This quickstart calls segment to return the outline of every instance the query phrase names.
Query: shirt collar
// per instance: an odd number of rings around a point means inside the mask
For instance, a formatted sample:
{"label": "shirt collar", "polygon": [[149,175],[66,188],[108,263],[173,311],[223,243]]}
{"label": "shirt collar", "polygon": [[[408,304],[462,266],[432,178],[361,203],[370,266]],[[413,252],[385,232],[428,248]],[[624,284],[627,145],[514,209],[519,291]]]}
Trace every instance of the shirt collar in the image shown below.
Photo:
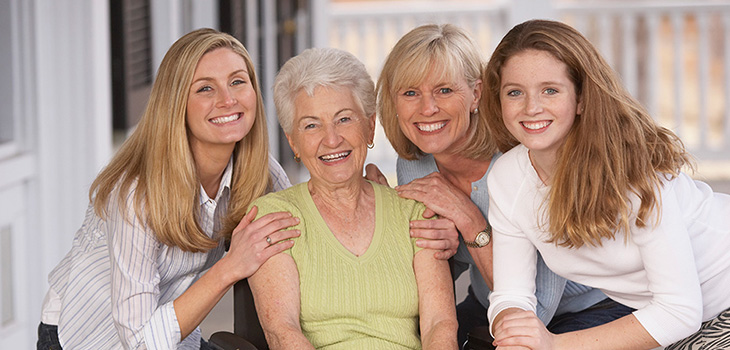
{"label": "shirt collar", "polygon": [[[233,158],[231,157],[223,173],[215,199],[217,203],[226,190],[230,191],[231,182],[232,176]],[[200,188],[200,203],[201,205],[205,203],[211,199],[206,192],[201,183]]]}

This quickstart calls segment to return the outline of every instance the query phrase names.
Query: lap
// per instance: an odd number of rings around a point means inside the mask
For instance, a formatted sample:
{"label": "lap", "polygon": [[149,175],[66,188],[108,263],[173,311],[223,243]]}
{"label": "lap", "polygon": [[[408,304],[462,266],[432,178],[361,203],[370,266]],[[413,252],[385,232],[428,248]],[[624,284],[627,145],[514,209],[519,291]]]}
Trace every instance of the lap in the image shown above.
{"label": "lap", "polygon": [[724,349],[730,349],[730,308],[715,318],[703,323],[699,331],[684,339],[665,348],[665,350],[701,350]]}
{"label": "lap", "polygon": [[635,310],[617,302],[607,298],[580,312],[562,314],[554,317],[546,328],[551,332],[557,334],[580,330],[595,327],[612,321],[627,315]]}

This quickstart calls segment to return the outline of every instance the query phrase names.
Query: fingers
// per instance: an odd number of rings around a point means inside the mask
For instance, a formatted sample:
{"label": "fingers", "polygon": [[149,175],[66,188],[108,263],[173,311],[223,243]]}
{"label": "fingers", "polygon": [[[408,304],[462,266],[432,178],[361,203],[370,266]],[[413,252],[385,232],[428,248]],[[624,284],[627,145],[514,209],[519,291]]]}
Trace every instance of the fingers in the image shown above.
{"label": "fingers", "polygon": [[437,259],[444,260],[449,258],[455,254],[459,243],[458,234],[453,223],[447,219],[435,219],[433,220],[413,220],[410,224],[410,232],[412,237],[423,238],[416,241],[416,245],[422,248],[436,250],[433,256]]}
{"label": "fingers", "polygon": [[551,348],[551,343],[550,334],[542,323],[532,311],[525,311],[523,310],[506,315],[494,326],[495,336],[494,344],[500,349],[519,349],[523,348],[534,349],[547,349]]}
{"label": "fingers", "polygon": [[442,260],[447,260],[449,259],[456,254],[457,250],[455,249],[450,249],[448,250],[443,250],[435,251],[434,256],[435,259]]}
{"label": "fingers", "polygon": [[436,214],[432,209],[428,208],[425,209],[422,215],[425,219],[428,219],[434,217]]}
{"label": "fingers", "polygon": [[271,242],[267,242],[269,246],[273,246],[291,239],[300,236],[301,233],[300,230],[280,230],[270,234],[266,236]]}
{"label": "fingers", "polygon": [[257,206],[253,206],[249,211],[250,212],[246,213],[234,230],[234,232],[238,231],[242,229],[252,222],[255,218],[258,212],[258,210]]}
{"label": "fingers", "polygon": [[[259,231],[262,235],[266,235],[285,228],[293,226],[299,223],[299,219],[293,216],[288,212],[273,212],[265,215],[248,224],[243,230],[247,230],[253,232]],[[242,220],[242,224],[246,220],[247,214]]]}
{"label": "fingers", "polygon": [[365,176],[366,179],[370,180],[382,185],[389,186],[387,179],[380,170],[375,164],[370,163],[366,165],[365,170],[366,173]]}

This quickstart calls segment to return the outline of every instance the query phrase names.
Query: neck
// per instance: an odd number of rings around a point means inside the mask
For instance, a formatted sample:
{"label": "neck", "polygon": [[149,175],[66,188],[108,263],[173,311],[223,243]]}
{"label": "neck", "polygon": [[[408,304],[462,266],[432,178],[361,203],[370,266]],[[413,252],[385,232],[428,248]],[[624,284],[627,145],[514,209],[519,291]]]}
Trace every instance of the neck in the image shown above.
{"label": "neck", "polygon": [[217,152],[193,152],[193,156],[195,160],[196,168],[201,184],[209,198],[215,198],[222,178],[223,173],[231,157],[233,149],[229,151],[224,150]]}
{"label": "neck", "polygon": [[320,181],[313,178],[308,183],[308,188],[312,197],[318,205],[325,205],[327,208],[336,209],[340,211],[355,211],[358,207],[358,205],[362,199],[372,187],[362,178],[356,178],[351,181],[341,184],[332,184]]}
{"label": "neck", "polygon": [[531,150],[528,153],[529,158],[532,165],[540,179],[545,185],[550,185],[554,174],[557,155],[553,152],[535,152]]}

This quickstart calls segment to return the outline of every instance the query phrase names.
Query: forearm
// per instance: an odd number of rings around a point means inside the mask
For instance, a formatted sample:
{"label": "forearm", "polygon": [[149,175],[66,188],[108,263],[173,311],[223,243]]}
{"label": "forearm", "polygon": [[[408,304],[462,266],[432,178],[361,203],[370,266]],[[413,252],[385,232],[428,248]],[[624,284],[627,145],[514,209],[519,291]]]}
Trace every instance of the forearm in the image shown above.
{"label": "forearm", "polygon": [[271,325],[265,332],[265,336],[271,350],[277,350],[300,349],[304,350],[315,349],[303,334],[300,329],[294,325],[286,326],[279,326]]}
{"label": "forearm", "polygon": [[490,290],[494,290],[493,259],[493,244],[491,241],[489,244],[483,247],[477,248],[468,248],[470,254],[474,260],[475,263],[483,278]]}
{"label": "forearm", "polygon": [[660,346],[632,314],[606,324],[599,326],[579,331],[561,334],[556,336],[556,349],[584,349],[588,350],[611,349],[619,350],[624,349],[652,349]]}
{"label": "forearm", "polygon": [[456,338],[458,323],[456,319],[454,296],[449,268],[446,261],[434,259],[428,251],[422,250],[417,253],[414,259],[414,268],[419,296],[419,324],[421,331],[421,341],[424,349],[458,349]]}
{"label": "forearm", "polygon": [[455,343],[454,334],[456,334],[458,327],[458,323],[454,320],[442,320],[433,325],[426,331],[422,332],[421,340],[423,349],[426,350],[435,349],[439,350],[444,349],[457,349],[459,345]]}
{"label": "forearm", "polygon": [[197,281],[180,296],[173,303],[181,334],[181,339],[187,337],[203,320],[229,289],[236,281],[229,272],[231,270],[225,267],[226,260],[225,257],[212,267]]}

